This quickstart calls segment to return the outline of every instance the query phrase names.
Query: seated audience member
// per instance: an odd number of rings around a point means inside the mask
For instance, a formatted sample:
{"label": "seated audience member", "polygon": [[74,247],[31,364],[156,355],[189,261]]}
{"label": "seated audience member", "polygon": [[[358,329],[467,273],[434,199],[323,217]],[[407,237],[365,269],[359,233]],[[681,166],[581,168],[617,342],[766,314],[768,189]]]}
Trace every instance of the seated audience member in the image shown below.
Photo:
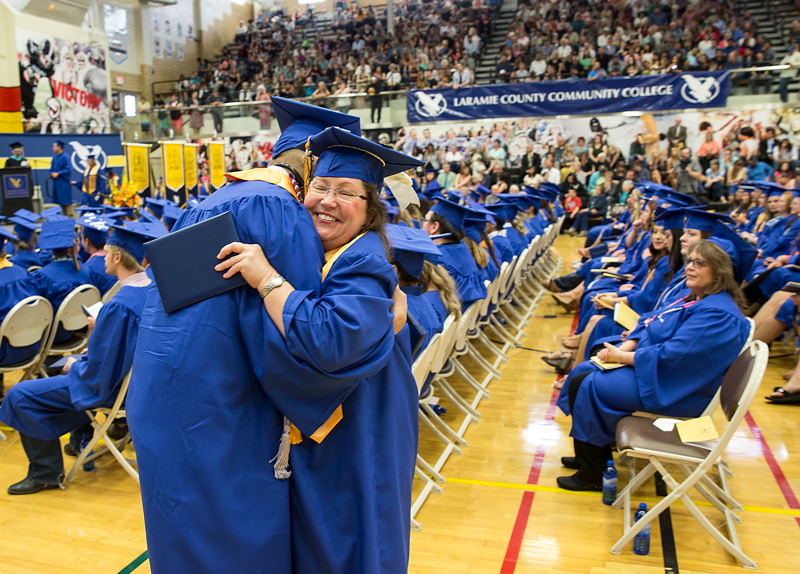
{"label": "seated audience member", "polygon": [[589,218],[596,219],[594,218],[604,219],[608,210],[609,202],[605,190],[604,181],[598,180],[595,189],[595,194],[591,197],[587,207],[580,209],[570,230],[572,233],[577,232],[579,236],[585,236],[589,228]]}
{"label": "seated audience member", "polygon": [[128,228],[116,227],[107,243],[106,269],[122,283],[121,290],[100,310],[85,354],[68,359],[62,375],[18,383],[10,389],[0,409],[0,420],[19,431],[23,447],[29,460],[28,476],[7,489],[11,495],[31,494],[47,489],[62,488],[64,469],[59,439],[65,433],[74,431],[65,452],[77,455],[83,436],[92,434],[92,428],[84,410],[112,405],[120,384],[131,368],[141,315],[151,281],[141,265],[145,255],[143,243],[150,239],[136,227]]}
{"label": "seated audience member", "polygon": [[596,355],[600,361],[626,364],[623,368],[603,372],[591,362],[583,363],[573,370],[562,390],[558,405],[565,413],[572,414],[572,436],[574,440],[575,457],[562,457],[562,464],[579,472],[556,479],[560,487],[569,490],[602,490],[602,473],[612,454],[610,444],[614,440],[617,422],[637,410],[675,417],[696,417],[703,411],[718,389],[726,371],[738,355],[747,339],[750,327],[739,309],[744,299],[734,277],[734,268],[739,262],[733,244],[723,238],[696,242],[689,250],[685,261],[686,281],[690,294],[665,307],[643,316],[623,344],[616,346],[608,345]]}
{"label": "seated audience member", "polygon": [[[61,304],[70,292],[82,285],[91,284],[90,274],[78,264],[76,257],[75,234],[75,225],[73,220],[69,219],[55,221],[45,221],[42,226],[40,249],[53,251],[53,260],[42,268],[31,273],[29,280],[37,294],[47,298],[52,304],[54,316]],[[73,336],[73,332],[64,330],[60,325],[53,342],[58,343],[66,342]]]}
{"label": "seated audience member", "polygon": [[445,200],[440,200],[427,212],[422,228],[430,235],[450,234],[449,237],[441,237],[434,240],[441,252],[441,264],[455,281],[462,306],[462,311],[466,309],[470,304],[486,297],[487,292],[484,282],[484,274],[479,268],[471,254],[468,246],[462,241],[464,221],[468,208],[459,205]]}
{"label": "seated audience member", "polygon": [[113,222],[105,218],[87,214],[81,217],[76,223],[81,226],[81,246],[85,252],[89,254],[89,258],[85,261],[84,266],[88,271],[91,283],[96,286],[102,295],[114,286],[117,280],[115,276],[107,272],[105,261],[106,252],[104,248],[109,231]]}
{"label": "seated audience member", "polygon": [[[0,324],[4,320],[13,307],[21,301],[36,294],[28,281],[29,276],[25,268],[13,264],[7,257],[5,251],[5,246],[8,241],[17,241],[16,237],[4,228],[0,226]],[[40,347],[40,343],[20,348],[12,347],[5,337],[0,343],[0,366],[8,366],[17,364],[29,359],[35,355]],[[0,402],[4,392],[3,374],[0,372]]]}
{"label": "seated audience member", "polygon": [[27,270],[30,266],[37,266],[42,267],[51,261],[53,255],[48,251],[42,250],[37,247],[38,240],[41,227],[33,221],[17,216],[7,219],[14,224],[14,231],[19,239],[15,242],[16,252],[10,257],[11,262],[20,267]]}

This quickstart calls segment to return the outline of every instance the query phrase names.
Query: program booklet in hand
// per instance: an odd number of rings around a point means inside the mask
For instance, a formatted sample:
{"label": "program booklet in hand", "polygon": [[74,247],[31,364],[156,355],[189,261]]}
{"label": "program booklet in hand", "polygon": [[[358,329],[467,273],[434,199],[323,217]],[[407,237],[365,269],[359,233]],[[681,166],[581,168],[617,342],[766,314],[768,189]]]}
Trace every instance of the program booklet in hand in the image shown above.
{"label": "program booklet in hand", "polygon": [[616,303],[614,309],[614,321],[628,331],[632,331],[637,325],[640,315],[635,312],[625,303]]}
{"label": "program booklet in hand", "polygon": [[223,278],[224,272],[215,271],[215,266],[222,261],[216,258],[222,248],[230,243],[240,241],[230,212],[225,212],[219,215],[174,232],[145,244],[145,249],[165,311],[170,313],[246,284],[246,280],[238,273],[229,279]]}

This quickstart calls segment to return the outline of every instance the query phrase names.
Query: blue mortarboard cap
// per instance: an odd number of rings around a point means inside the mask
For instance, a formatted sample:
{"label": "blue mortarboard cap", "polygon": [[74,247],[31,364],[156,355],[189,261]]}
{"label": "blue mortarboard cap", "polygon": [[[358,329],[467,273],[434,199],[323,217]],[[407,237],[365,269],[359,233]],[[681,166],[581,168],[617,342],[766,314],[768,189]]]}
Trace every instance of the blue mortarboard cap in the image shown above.
{"label": "blue mortarboard cap", "polygon": [[438,181],[435,179],[428,182],[423,193],[430,194],[436,191],[441,191],[444,189]]}
{"label": "blue mortarboard cap", "polygon": [[72,219],[60,213],[56,214],[49,215],[46,219],[48,221],[61,221],[70,220]]}
{"label": "blue mortarboard cap", "polygon": [[441,200],[432,207],[429,211],[440,215],[457,231],[463,229],[464,220],[470,209],[448,200]]}
{"label": "blue mortarboard cap", "polygon": [[62,210],[60,206],[55,206],[42,211],[39,216],[44,218],[49,219],[55,215],[61,215],[63,214]]}
{"label": "blue mortarboard cap", "polygon": [[3,240],[8,239],[8,240],[17,241],[18,237],[11,232],[5,229],[4,227],[0,226],[0,238],[3,238]]}
{"label": "blue mortarboard cap", "polygon": [[492,193],[490,188],[487,187],[481,184],[479,184],[478,186],[477,184],[475,191],[480,194],[485,195],[489,195]]}
{"label": "blue mortarboard cap", "polygon": [[422,272],[425,259],[436,264],[442,255],[439,249],[425,231],[405,226],[387,225],[386,232],[392,245],[393,258],[402,268],[417,279]]}
{"label": "blue mortarboard cap", "polygon": [[192,208],[199,204],[201,202],[195,196],[191,195],[189,195],[187,201],[187,205],[191,208]]}
{"label": "blue mortarboard cap", "polygon": [[670,189],[666,194],[665,199],[669,200],[674,204],[682,204],[686,206],[700,206],[701,204],[697,199],[690,195],[675,191]]}
{"label": "blue mortarboard cap", "polygon": [[371,141],[336,127],[331,127],[311,138],[311,151],[318,159],[315,170],[315,176],[324,177],[342,177],[359,179],[380,188],[385,178],[404,171],[423,165],[422,161]]}
{"label": "blue mortarboard cap", "polygon": [[485,221],[487,216],[493,218],[494,214],[490,211],[482,204],[480,204],[468,197],[466,200],[467,205],[473,213],[469,213],[467,217],[472,218],[477,218],[476,214],[484,216]]}
{"label": "blue mortarboard cap", "polygon": [[513,220],[516,214],[516,210],[511,207],[511,205],[501,201],[484,207],[494,215],[495,218],[503,220]]}
{"label": "blue mortarboard cap", "polygon": [[399,214],[399,209],[391,204],[388,200],[382,199],[381,198],[381,203],[383,204],[386,209],[387,214],[391,215],[395,215]]}
{"label": "blue mortarboard cap", "polygon": [[94,216],[94,214],[87,214],[78,219],[76,223],[84,228],[82,230],[83,235],[96,245],[104,245],[107,239],[109,231],[114,222],[112,220],[101,217]]}
{"label": "blue mortarboard cap", "polygon": [[273,148],[273,158],[286,150],[296,148],[303,149],[309,137],[315,136],[329,127],[335,126],[345,129],[357,136],[361,135],[360,119],[358,117],[283,98],[273,96],[271,100],[272,108],[282,133]]}
{"label": "blue mortarboard cap", "polygon": [[147,198],[145,202],[147,207],[153,212],[160,218],[163,216],[164,206],[167,204],[165,199],[159,199]]}
{"label": "blue mortarboard cap", "polygon": [[[13,213],[14,218],[15,217],[27,220],[31,222],[35,222],[44,217],[37,214],[26,209],[20,209]],[[58,209],[60,213],[60,208],[58,208]]]}
{"label": "blue mortarboard cap", "polygon": [[685,229],[692,229],[702,231],[713,232],[718,222],[724,222],[734,224],[733,219],[727,215],[721,214],[689,208],[685,209],[686,220],[684,226]]}
{"label": "blue mortarboard cap", "polygon": [[76,207],[75,211],[81,214],[94,213],[99,214],[103,212],[103,207],[97,207],[81,206],[77,208]]}
{"label": "blue mortarboard cap", "polygon": [[173,204],[168,204],[164,206],[164,210],[162,218],[167,225],[172,228],[180,217],[185,211]]}
{"label": "blue mortarboard cap", "polygon": [[59,147],[63,148],[67,147],[66,146],[63,140],[55,140],[55,142],[53,142],[59,146]]}
{"label": "blue mortarboard cap", "polygon": [[126,222],[125,225],[115,224],[112,226],[113,230],[106,243],[106,245],[116,246],[130,254],[135,260],[141,264],[145,256],[144,244],[154,238],[148,234],[142,224],[137,222]]}
{"label": "blue mortarboard cap", "polygon": [[156,239],[168,234],[168,231],[161,221],[157,224],[145,222],[127,222],[127,223],[136,225],[141,231],[141,233],[152,239]]}
{"label": "blue mortarboard cap", "polygon": [[121,212],[124,216],[128,217],[132,217],[134,214],[134,207],[118,207],[114,210]]}
{"label": "blue mortarboard cap", "polygon": [[108,211],[103,214],[103,216],[107,218],[112,219],[119,222],[122,221],[125,214],[124,212],[116,210],[112,211]]}
{"label": "blue mortarboard cap", "polygon": [[14,224],[14,231],[20,239],[25,242],[29,242],[34,232],[40,229],[40,226],[36,223],[21,217],[13,216],[7,219]]}
{"label": "blue mortarboard cap", "polygon": [[560,185],[547,181],[544,181],[540,183],[540,188],[546,190],[555,192],[557,194],[561,192],[561,188]]}
{"label": "blue mortarboard cap", "polygon": [[[725,250],[731,258],[735,279],[738,283],[742,283],[749,273],[758,255],[757,250],[740,237],[730,228],[722,222],[718,222],[710,239]],[[733,251],[728,251],[721,241],[725,241]]]}
{"label": "blue mortarboard cap", "polygon": [[477,191],[473,190],[468,193],[468,197],[471,199],[476,202],[480,200],[483,196],[479,193]]}
{"label": "blue mortarboard cap", "polygon": [[666,208],[654,218],[654,223],[661,225],[666,229],[683,229],[684,227],[685,211],[680,207]]}
{"label": "blue mortarboard cap", "polygon": [[42,228],[39,245],[40,249],[44,249],[56,251],[60,251],[74,246],[75,240],[75,222],[68,218],[56,221],[50,220],[46,221],[42,224]]}
{"label": "blue mortarboard cap", "polygon": [[425,169],[426,173],[436,173],[437,171],[437,169],[430,165]]}

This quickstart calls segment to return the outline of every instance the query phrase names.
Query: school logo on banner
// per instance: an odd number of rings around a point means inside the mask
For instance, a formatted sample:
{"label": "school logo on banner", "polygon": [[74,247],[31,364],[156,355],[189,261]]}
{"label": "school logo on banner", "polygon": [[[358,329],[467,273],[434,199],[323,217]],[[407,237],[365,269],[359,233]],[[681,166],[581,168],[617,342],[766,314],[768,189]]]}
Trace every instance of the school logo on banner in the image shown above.
{"label": "school logo on banner", "polygon": [[718,96],[721,88],[719,83],[714,76],[709,76],[705,78],[697,78],[689,74],[683,74],[682,77],[685,82],[681,89],[681,96],[687,101],[694,104],[704,104],[713,100]]}
{"label": "school logo on banner", "polygon": [[72,141],[67,142],[74,150],[71,156],[71,162],[74,169],[82,174],[88,166],[88,157],[93,155],[101,171],[105,169],[107,164],[107,156],[101,145],[95,145],[89,144],[85,145],[78,141]]}
{"label": "school logo on banner", "polygon": [[416,111],[422,116],[429,118],[434,118],[439,116],[447,110],[447,102],[442,94],[429,95],[422,91],[417,92],[417,101],[415,105]]}
{"label": "school logo on banner", "polygon": [[29,197],[28,179],[25,174],[7,174],[3,176],[4,197],[7,199],[25,198]]}

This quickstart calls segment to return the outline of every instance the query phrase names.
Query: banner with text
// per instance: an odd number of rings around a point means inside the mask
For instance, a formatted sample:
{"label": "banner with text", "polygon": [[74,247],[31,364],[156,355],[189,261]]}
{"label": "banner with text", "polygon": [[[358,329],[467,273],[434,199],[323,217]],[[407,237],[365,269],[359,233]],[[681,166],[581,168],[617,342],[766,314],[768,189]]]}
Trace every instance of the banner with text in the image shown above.
{"label": "banner with text", "polygon": [[148,144],[138,144],[124,143],[127,176],[131,184],[137,193],[144,197],[151,197],[150,172],[150,150],[151,146]]}
{"label": "banner with text", "polygon": [[408,92],[407,111],[409,122],[458,121],[491,118],[571,115],[611,114],[632,111],[650,112],[680,109],[725,107],[730,87],[730,72],[722,71],[628,77],[609,77],[599,80],[575,79],[541,82],[487,85],[464,89],[426,90],[412,90]]}
{"label": "banner with text", "polygon": [[186,195],[196,195],[197,197],[199,180],[198,175],[198,144],[184,144],[184,159]]}
{"label": "banner with text", "polygon": [[224,172],[225,174],[224,146],[224,142],[208,142],[207,147],[209,162],[209,171],[210,181],[212,189],[208,192],[215,191],[224,185],[225,181]]}
{"label": "banner with text", "polygon": [[182,142],[161,142],[162,172],[166,198],[174,202],[179,205],[183,205],[186,201],[184,170],[184,155]]}

